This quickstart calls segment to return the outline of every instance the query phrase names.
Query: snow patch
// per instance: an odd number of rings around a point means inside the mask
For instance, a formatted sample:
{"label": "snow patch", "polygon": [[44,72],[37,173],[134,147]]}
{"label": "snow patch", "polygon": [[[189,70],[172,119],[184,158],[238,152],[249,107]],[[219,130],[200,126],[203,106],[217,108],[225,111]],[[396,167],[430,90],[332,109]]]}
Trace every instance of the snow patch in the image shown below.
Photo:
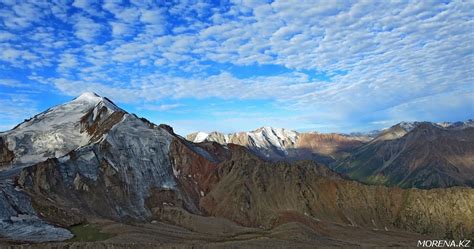
{"label": "snow patch", "polygon": [[198,143],[205,141],[205,140],[209,135],[208,133],[202,132],[198,132],[193,142]]}
{"label": "snow patch", "polygon": [[412,130],[416,127],[416,123],[414,122],[401,122],[400,124],[400,128],[401,126],[406,132],[410,132]]}

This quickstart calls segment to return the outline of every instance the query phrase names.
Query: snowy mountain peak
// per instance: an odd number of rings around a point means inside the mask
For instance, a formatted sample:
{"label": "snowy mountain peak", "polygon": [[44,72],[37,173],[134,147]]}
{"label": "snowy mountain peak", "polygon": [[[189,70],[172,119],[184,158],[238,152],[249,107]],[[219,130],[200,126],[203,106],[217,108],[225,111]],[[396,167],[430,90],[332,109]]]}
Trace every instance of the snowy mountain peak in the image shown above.
{"label": "snowy mountain peak", "polygon": [[13,129],[2,134],[7,144],[9,150],[14,152],[15,156],[14,164],[34,163],[46,160],[47,158],[63,156],[70,151],[88,143],[92,137],[93,126],[106,120],[115,113],[126,113],[107,99],[101,97],[94,93],[87,92],[67,103],[53,107],[25,121]]}
{"label": "snowy mountain peak", "polygon": [[296,131],[289,130],[281,128],[276,128],[265,126],[252,131],[246,132],[241,132],[226,134],[215,132],[208,133],[202,132],[198,132],[190,134],[187,136],[190,141],[197,142],[212,141],[224,144],[232,143],[247,146],[254,149],[263,150],[263,157],[269,157],[274,154],[288,154],[287,149],[292,148],[296,145],[299,135]]}
{"label": "snowy mountain peak", "polygon": [[91,106],[95,106],[100,108],[104,106],[111,110],[112,111],[123,111],[122,109],[117,106],[107,98],[99,95],[93,92],[85,92],[80,95],[68,103],[66,103],[62,106],[75,105],[80,105],[82,104],[85,109],[89,109]]}
{"label": "snowy mountain peak", "polygon": [[417,122],[402,122],[398,124],[401,126],[399,127],[401,127],[407,132],[409,132],[415,128],[417,124]]}
{"label": "snowy mountain peak", "polygon": [[445,122],[435,123],[439,126],[443,128],[452,129],[463,129],[467,128],[474,127],[474,120],[470,119],[466,120],[468,121],[449,122]]}
{"label": "snowy mountain peak", "polygon": [[84,92],[73,100],[72,102],[82,102],[93,103],[97,103],[104,100],[104,98],[103,98],[97,94],[93,92]]}
{"label": "snowy mountain peak", "polygon": [[250,134],[254,134],[261,133],[268,137],[269,136],[275,137],[279,140],[283,140],[288,139],[294,142],[298,135],[296,131],[284,129],[285,128],[277,128],[266,126],[264,126],[252,132],[247,133]]}
{"label": "snowy mountain peak", "polygon": [[469,119],[465,121],[451,122],[440,122],[436,123],[430,122],[401,122],[393,127],[399,126],[400,127],[407,132],[409,132],[413,130],[413,129],[422,125],[434,126],[435,127],[447,129],[463,129],[471,127],[474,127],[474,121],[470,119]]}
{"label": "snowy mountain peak", "polygon": [[200,143],[198,142],[202,142],[204,141],[208,138],[209,134],[204,132],[199,132],[195,135],[197,136],[195,137],[193,142]]}
{"label": "snowy mountain peak", "polygon": [[281,135],[286,136],[291,136],[297,133],[296,131],[290,130],[283,128],[278,128],[267,126],[263,126],[249,133],[265,132],[268,133],[272,133]]}

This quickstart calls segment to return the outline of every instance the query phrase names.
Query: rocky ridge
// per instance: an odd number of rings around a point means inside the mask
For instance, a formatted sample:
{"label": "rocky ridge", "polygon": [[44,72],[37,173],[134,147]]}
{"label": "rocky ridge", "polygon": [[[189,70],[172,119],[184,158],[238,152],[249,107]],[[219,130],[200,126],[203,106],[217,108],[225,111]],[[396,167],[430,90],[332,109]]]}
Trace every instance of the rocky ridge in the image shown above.
{"label": "rocky ridge", "polygon": [[249,132],[242,132],[227,134],[216,132],[207,133],[201,132],[192,133],[187,136],[187,139],[193,142],[198,143],[205,141],[214,141],[223,144],[236,144],[247,147],[255,154],[264,160],[271,161],[285,161],[304,160],[308,159],[327,164],[333,162],[350,150],[361,145],[369,139],[367,136],[352,136],[334,133],[328,134],[323,134],[314,132],[302,133],[281,128],[263,127]]}

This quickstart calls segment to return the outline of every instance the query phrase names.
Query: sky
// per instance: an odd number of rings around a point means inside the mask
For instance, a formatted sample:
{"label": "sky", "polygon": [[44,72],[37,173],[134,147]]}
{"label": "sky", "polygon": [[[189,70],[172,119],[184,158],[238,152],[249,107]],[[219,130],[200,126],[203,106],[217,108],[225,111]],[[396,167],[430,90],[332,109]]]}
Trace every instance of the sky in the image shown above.
{"label": "sky", "polygon": [[281,127],[301,131],[338,132],[368,131],[388,127],[401,121],[460,121],[474,118],[474,1],[367,1],[337,0],[309,1],[300,0],[254,1],[114,1],[56,0],[52,1],[24,0],[18,1],[0,0],[0,130],[7,130],[26,119],[52,106],[66,102],[88,90],[108,98],[127,111],[146,118],[157,124],[164,123],[173,126],[176,132],[183,135],[196,131],[214,131],[229,132],[253,130],[262,126]]}

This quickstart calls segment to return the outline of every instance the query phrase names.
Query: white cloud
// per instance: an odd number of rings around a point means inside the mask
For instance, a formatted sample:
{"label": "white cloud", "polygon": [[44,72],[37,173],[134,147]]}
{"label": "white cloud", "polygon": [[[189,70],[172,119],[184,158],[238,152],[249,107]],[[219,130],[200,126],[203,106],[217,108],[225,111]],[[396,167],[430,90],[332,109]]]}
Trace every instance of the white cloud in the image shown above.
{"label": "white cloud", "polygon": [[111,22],[110,24],[112,28],[112,35],[116,37],[119,37],[129,35],[132,33],[133,33],[133,29],[128,25],[124,23],[116,22]]}
{"label": "white cloud", "polygon": [[141,21],[147,24],[155,24],[163,22],[164,20],[162,12],[160,9],[156,9],[158,10],[146,10],[142,11],[140,18]]}
{"label": "white cloud", "polygon": [[60,62],[58,66],[59,68],[64,69],[74,68],[78,66],[79,64],[79,63],[74,54],[63,54],[60,59]]}
{"label": "white cloud", "polygon": [[165,104],[157,105],[147,104],[142,107],[142,109],[144,109],[154,111],[168,111],[184,106],[181,104],[177,103],[175,104]]}
{"label": "white cloud", "polygon": [[33,67],[39,59],[40,58],[36,55],[27,50],[22,50],[7,46],[2,46],[0,43],[0,61],[4,61],[10,63],[12,66],[20,68],[25,67]]}
{"label": "white cloud", "polygon": [[24,29],[30,27],[33,22],[41,21],[43,14],[34,4],[24,1],[17,3],[13,4],[10,9],[5,8],[0,11],[0,20],[3,19],[3,24],[8,28],[13,30],[17,30]]}
{"label": "white cloud", "polygon": [[[277,99],[282,102],[295,101],[296,96],[301,96],[313,89],[318,87],[319,82],[309,82],[307,75],[297,73],[277,76],[263,77],[257,77],[249,79],[238,79],[228,73],[223,73],[218,75],[202,78],[191,79],[180,77],[171,77],[164,74],[153,74],[146,77],[133,80],[136,86],[127,88],[108,86],[96,82],[78,81],[63,79],[57,79],[53,81],[58,89],[71,96],[77,95],[85,89],[95,90],[106,96],[125,102],[156,101],[165,98],[172,98],[176,99],[185,98],[190,98],[203,99],[211,97],[215,97],[223,99]],[[77,86],[81,86],[80,91]]]}
{"label": "white cloud", "polygon": [[90,2],[87,0],[74,0],[73,4],[72,4],[74,7],[86,10],[89,8],[90,8]]}
{"label": "white cloud", "polygon": [[0,41],[5,41],[12,40],[16,38],[16,36],[11,33],[4,31],[0,31]]}
{"label": "white cloud", "polygon": [[87,42],[93,42],[97,36],[99,36],[103,30],[103,29],[102,25],[87,17],[80,15],[76,15],[74,19],[75,21],[74,25],[76,37],[83,40]]}
{"label": "white cloud", "polygon": [[12,79],[0,79],[0,86],[4,86],[16,88],[19,87],[24,87],[29,85],[20,82],[20,81]]}

